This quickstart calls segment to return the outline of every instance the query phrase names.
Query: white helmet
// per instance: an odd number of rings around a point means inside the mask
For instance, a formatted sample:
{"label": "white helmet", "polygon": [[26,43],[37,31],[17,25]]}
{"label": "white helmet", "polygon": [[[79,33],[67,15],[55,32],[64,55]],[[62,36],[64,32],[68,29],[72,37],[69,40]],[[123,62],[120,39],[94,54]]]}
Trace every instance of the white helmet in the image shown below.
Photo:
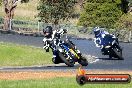
{"label": "white helmet", "polygon": [[93,30],[93,31],[95,35],[95,37],[96,37],[100,36],[101,32],[101,29],[99,27],[95,27]]}

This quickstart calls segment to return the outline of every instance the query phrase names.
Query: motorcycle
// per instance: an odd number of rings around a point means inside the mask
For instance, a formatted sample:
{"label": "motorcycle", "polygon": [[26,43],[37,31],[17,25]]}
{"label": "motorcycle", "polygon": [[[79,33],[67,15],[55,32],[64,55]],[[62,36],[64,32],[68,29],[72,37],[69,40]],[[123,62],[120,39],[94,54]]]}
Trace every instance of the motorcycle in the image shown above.
{"label": "motorcycle", "polygon": [[122,55],[122,49],[120,45],[119,46],[118,38],[116,37],[111,36],[113,35],[107,35],[102,39],[100,40],[102,41],[101,44],[102,48],[101,46],[102,49],[101,50],[103,55],[109,55],[109,58],[113,58],[112,57],[116,58],[120,60],[123,60],[124,59]]}
{"label": "motorcycle", "polygon": [[67,38],[63,41],[61,41],[60,37],[58,38],[53,39],[53,41],[49,43],[46,43],[50,45],[48,45],[52,50],[53,52],[54,50],[56,57],[56,59],[52,58],[52,62],[56,64],[63,63],[64,63],[70,67],[73,67],[75,63],[76,62],[77,62],[83,66],[87,66],[88,64],[88,62],[86,58],[84,57],[83,56],[79,50],[77,49],[76,48],[74,44],[68,39]]}

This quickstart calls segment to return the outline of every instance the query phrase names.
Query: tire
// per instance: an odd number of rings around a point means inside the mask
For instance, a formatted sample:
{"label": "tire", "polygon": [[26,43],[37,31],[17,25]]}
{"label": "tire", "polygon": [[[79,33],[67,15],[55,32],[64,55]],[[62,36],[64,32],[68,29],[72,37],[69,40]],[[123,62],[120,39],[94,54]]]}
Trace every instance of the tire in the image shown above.
{"label": "tire", "polygon": [[58,52],[58,54],[60,58],[64,63],[70,67],[74,67],[75,62],[74,61],[70,63],[67,59],[66,61],[66,59],[62,53],[60,52]]}
{"label": "tire", "polygon": [[109,55],[109,59],[112,59],[112,55]]}
{"label": "tire", "polygon": [[115,55],[119,60],[123,60],[124,58],[122,56],[122,50],[118,51],[117,50],[115,47],[113,50],[115,54]]}
{"label": "tire", "polygon": [[88,62],[86,58],[85,57],[81,57],[78,62],[80,64],[83,66],[87,66],[88,64]]}

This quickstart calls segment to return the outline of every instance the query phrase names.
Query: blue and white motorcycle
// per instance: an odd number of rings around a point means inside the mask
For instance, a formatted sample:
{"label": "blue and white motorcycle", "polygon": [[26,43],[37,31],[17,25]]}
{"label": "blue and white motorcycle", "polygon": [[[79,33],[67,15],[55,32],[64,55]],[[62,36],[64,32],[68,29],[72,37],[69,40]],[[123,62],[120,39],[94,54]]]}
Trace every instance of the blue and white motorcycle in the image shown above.
{"label": "blue and white motorcycle", "polygon": [[100,38],[101,51],[103,55],[109,55],[109,58],[114,58],[112,57],[122,60],[123,58],[122,53],[122,49],[120,45],[119,46],[118,38],[109,34],[107,34],[103,37],[105,38]]}

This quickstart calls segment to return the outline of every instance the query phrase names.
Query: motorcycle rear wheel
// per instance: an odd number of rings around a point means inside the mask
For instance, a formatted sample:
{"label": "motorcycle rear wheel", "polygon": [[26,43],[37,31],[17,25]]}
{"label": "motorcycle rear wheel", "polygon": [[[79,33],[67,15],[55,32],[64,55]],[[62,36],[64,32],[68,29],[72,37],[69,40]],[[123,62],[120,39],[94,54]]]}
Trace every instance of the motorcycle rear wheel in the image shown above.
{"label": "motorcycle rear wheel", "polygon": [[74,61],[72,62],[68,61],[64,55],[60,52],[58,52],[58,54],[60,58],[66,65],[70,67],[74,67],[75,62]]}

